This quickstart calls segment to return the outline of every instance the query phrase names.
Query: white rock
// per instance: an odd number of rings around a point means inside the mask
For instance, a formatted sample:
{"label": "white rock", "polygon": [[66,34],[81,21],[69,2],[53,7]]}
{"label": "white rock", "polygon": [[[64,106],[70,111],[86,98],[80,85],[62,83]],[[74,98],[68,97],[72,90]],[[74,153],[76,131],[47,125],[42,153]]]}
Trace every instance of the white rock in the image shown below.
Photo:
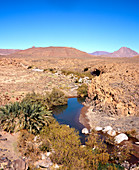
{"label": "white rock", "polygon": [[110,130],[112,130],[112,127],[110,126],[105,126],[103,130],[101,130],[105,133],[109,131]]}
{"label": "white rock", "polygon": [[37,140],[38,136],[35,136],[34,139],[35,143]]}
{"label": "white rock", "polygon": [[42,69],[35,68],[37,69],[32,69],[32,71],[41,72],[45,71]]}
{"label": "white rock", "polygon": [[82,131],[83,134],[89,134],[89,130],[87,128],[83,128]]}
{"label": "white rock", "polygon": [[58,169],[59,167],[58,163],[57,165],[56,163],[54,166],[55,169]]}
{"label": "white rock", "polygon": [[110,130],[106,133],[111,136],[116,136],[116,131],[114,130]]}
{"label": "white rock", "polygon": [[50,156],[51,154],[51,152],[47,152],[46,155],[46,156]]}
{"label": "white rock", "polygon": [[97,131],[101,131],[103,128],[98,126],[94,129]]}
{"label": "white rock", "polygon": [[139,142],[135,142],[136,145],[139,145]]}
{"label": "white rock", "polygon": [[41,154],[42,158],[42,160],[46,159],[46,156],[43,154]]}
{"label": "white rock", "polygon": [[83,81],[83,79],[81,78],[77,81],[80,83],[84,82]]}
{"label": "white rock", "polygon": [[116,143],[118,144],[125,140],[128,140],[128,136],[126,134],[122,133],[120,134],[116,136],[115,135],[115,139],[114,137]]}

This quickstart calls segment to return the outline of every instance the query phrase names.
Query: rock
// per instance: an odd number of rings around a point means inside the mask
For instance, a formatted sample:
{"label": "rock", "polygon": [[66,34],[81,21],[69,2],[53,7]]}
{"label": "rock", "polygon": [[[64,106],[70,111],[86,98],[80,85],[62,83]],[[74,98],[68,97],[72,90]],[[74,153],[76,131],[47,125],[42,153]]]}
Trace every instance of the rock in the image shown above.
{"label": "rock", "polygon": [[123,167],[127,169],[131,168],[130,167],[130,166],[129,162],[125,161],[120,165]]}
{"label": "rock", "polygon": [[110,130],[106,133],[111,136],[116,136],[116,131],[114,130]]}
{"label": "rock", "polygon": [[116,136],[115,137],[114,139],[117,144],[118,144],[125,140],[128,140],[128,136],[126,134],[122,133]]}
{"label": "rock", "polygon": [[139,145],[139,142],[135,142],[136,145]]}
{"label": "rock", "polygon": [[18,160],[14,160],[12,164],[14,169],[15,170],[27,170],[28,168],[28,166],[25,161],[21,159],[16,159]]}
{"label": "rock", "polygon": [[47,152],[46,155],[48,158],[51,154],[51,152]]}
{"label": "rock", "polygon": [[46,159],[46,158],[45,154],[41,154],[42,158],[42,160]]}
{"label": "rock", "polygon": [[59,165],[57,164],[55,164],[54,167],[55,169],[59,169]]}
{"label": "rock", "polygon": [[97,131],[101,131],[103,128],[98,126],[94,129]]}
{"label": "rock", "polygon": [[32,71],[41,72],[45,71],[42,69],[35,68],[37,69],[32,69]]}
{"label": "rock", "polygon": [[89,130],[87,128],[83,128],[82,131],[83,134],[89,134]]}
{"label": "rock", "polygon": [[53,164],[50,159],[51,158],[48,158],[44,160],[39,160],[36,162],[35,163],[36,168],[41,168],[39,167],[44,168],[48,168],[52,166]]}
{"label": "rock", "polygon": [[38,136],[35,136],[34,139],[35,143],[37,140]]}
{"label": "rock", "polygon": [[81,78],[77,81],[80,83],[84,82],[83,81],[83,79]]}
{"label": "rock", "polygon": [[111,126],[105,126],[103,130],[101,130],[105,133],[113,129],[112,128]]}
{"label": "rock", "polygon": [[4,139],[0,139],[0,141],[6,141],[8,139],[6,138],[2,138]]}

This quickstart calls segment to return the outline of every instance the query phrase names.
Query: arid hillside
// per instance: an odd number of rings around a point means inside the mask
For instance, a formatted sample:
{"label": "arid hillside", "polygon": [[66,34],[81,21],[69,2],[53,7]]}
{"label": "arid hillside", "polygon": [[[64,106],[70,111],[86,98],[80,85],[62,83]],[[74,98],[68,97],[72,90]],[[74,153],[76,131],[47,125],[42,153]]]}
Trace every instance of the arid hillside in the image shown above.
{"label": "arid hillside", "polygon": [[12,57],[29,58],[37,58],[42,59],[49,58],[53,57],[51,58],[56,58],[56,57],[60,58],[64,57],[69,58],[84,58],[88,57],[86,58],[92,57],[91,55],[79,50],[75,49],[76,48],[64,47],[34,47],[24,50],[22,50],[20,51],[15,54],[11,55]]}
{"label": "arid hillside", "polygon": [[92,82],[89,88],[89,96],[94,107],[94,111],[99,112],[105,112],[105,114],[112,115],[131,116],[135,115],[139,115],[139,90],[138,92],[139,86],[139,63],[134,63],[138,61],[129,60],[131,61],[127,63],[112,63],[106,64],[98,67],[96,68],[100,71],[100,75],[96,76],[92,79]]}

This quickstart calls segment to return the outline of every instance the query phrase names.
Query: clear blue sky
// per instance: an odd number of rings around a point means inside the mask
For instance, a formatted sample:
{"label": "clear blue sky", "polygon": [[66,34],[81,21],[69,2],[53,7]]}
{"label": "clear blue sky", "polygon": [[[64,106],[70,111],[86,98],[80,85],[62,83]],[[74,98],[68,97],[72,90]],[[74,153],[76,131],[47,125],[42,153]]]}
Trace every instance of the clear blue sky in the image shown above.
{"label": "clear blue sky", "polygon": [[63,46],[74,47],[83,51],[90,52],[101,50],[112,52],[118,50],[120,47],[125,46],[131,48],[139,53],[139,0],[32,0],[0,0],[0,48],[11,49],[24,49],[29,48],[33,46],[39,47],[56,46]]}

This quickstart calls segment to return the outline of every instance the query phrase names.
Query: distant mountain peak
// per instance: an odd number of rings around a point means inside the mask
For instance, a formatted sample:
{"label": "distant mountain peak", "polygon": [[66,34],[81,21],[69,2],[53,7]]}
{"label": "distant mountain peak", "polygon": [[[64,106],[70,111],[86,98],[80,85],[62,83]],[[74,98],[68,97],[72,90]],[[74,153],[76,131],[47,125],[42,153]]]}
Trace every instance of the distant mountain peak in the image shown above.
{"label": "distant mountain peak", "polygon": [[114,52],[109,54],[110,57],[132,57],[137,55],[138,53],[135,51],[127,47],[121,47],[120,49]]}

